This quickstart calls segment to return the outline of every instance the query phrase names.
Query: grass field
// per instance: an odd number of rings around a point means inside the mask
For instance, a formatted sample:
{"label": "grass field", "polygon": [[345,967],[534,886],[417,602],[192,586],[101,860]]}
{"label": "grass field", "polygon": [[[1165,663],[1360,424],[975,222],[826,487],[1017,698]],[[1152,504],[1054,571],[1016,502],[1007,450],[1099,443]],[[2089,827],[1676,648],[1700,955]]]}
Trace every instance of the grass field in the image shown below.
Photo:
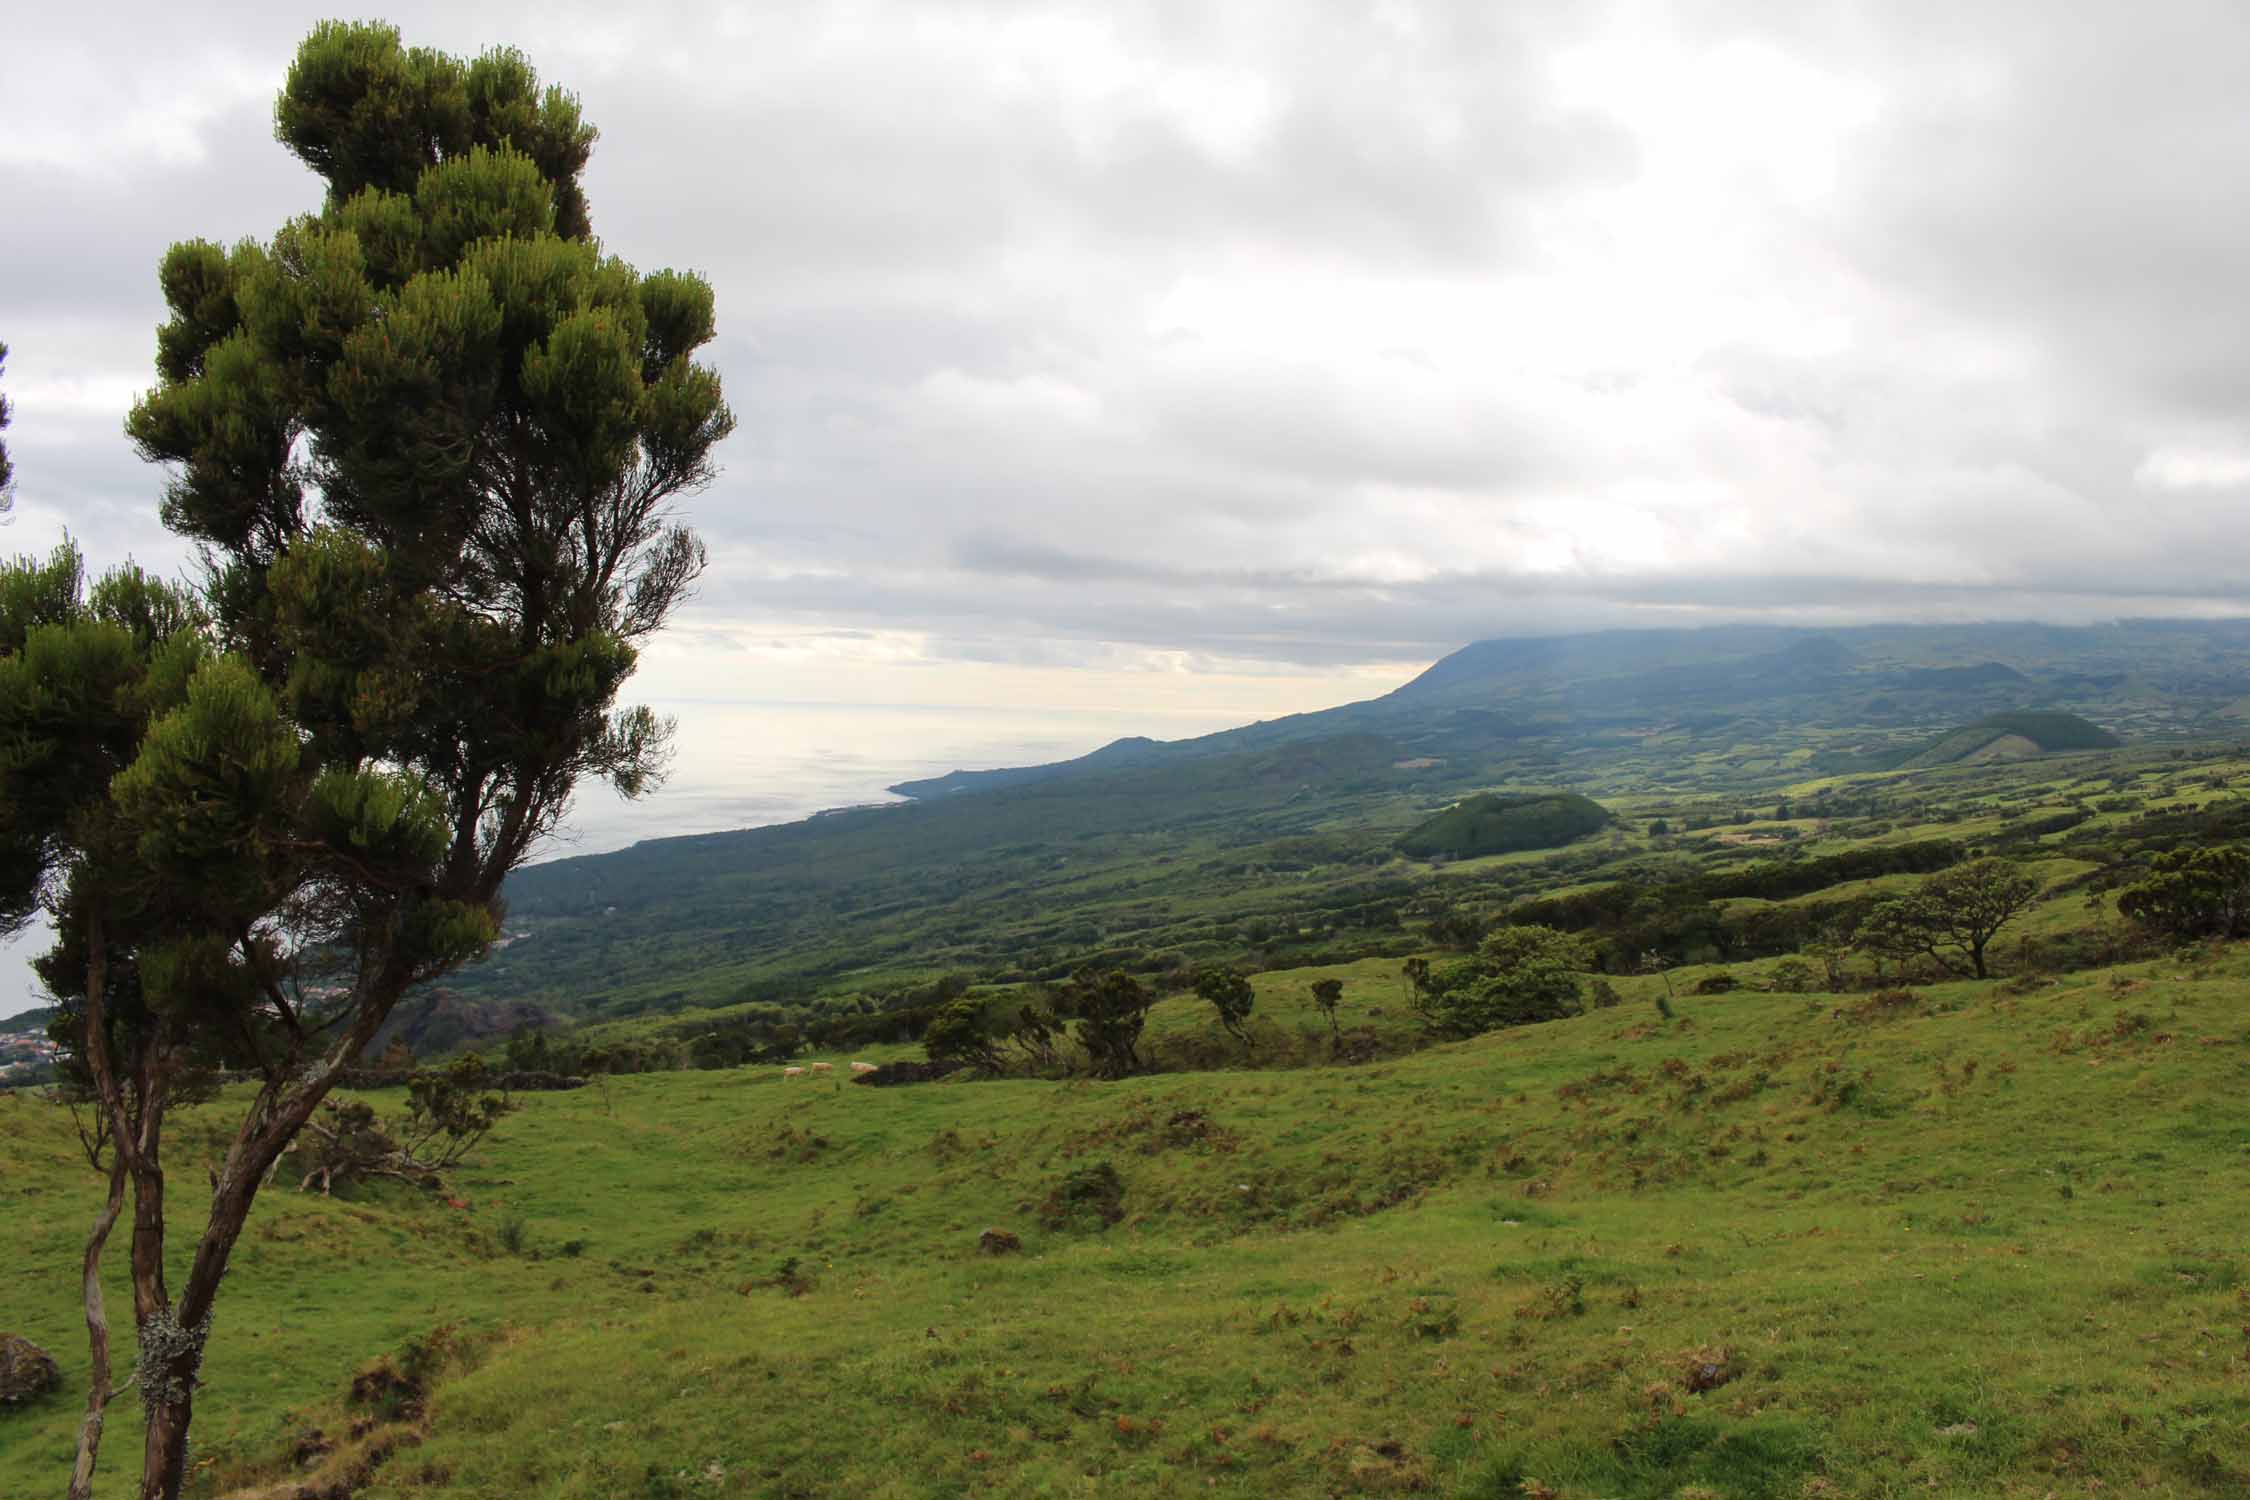
{"label": "grass field", "polygon": [[[343,1202],[276,1188],[260,1203],[222,1303],[198,1412],[199,1494],[289,1496],[349,1478],[365,1496],[1542,1495],[1569,1497],[2224,1495],[2250,1491],[2250,951],[2020,983],[1944,984],[1892,1005],[1860,995],[1683,995],[1669,1024],[1648,1003],[1660,979],[1625,980],[1621,1007],[1360,1067],[1177,1074],[1111,1084],[1025,1080],[871,1089],[752,1070],[638,1076],[529,1098],[453,1183],[467,1210],[403,1191]],[[0,1496],[60,1493],[86,1361],[71,1266],[98,1193],[57,1106],[0,1095],[0,1262],[15,1268],[1,1321],[62,1357],[71,1390],[0,1420]],[[1260,1010],[1279,1028],[1313,1024],[1305,973],[1260,976]],[[170,1151],[176,1195],[190,1198],[217,1109],[182,1120]],[[115,1407],[103,1495],[127,1493],[139,1439],[130,1397]],[[1397,1003],[1392,969],[1347,969],[1346,1015]],[[399,1382],[347,1398],[353,1375],[384,1355]],[[1020,1255],[978,1255],[986,1226],[1020,1235]],[[1151,1028],[1201,1026],[1194,1002],[1173,1001]],[[1098,1210],[1105,1162],[1122,1192],[1111,1226]]]}

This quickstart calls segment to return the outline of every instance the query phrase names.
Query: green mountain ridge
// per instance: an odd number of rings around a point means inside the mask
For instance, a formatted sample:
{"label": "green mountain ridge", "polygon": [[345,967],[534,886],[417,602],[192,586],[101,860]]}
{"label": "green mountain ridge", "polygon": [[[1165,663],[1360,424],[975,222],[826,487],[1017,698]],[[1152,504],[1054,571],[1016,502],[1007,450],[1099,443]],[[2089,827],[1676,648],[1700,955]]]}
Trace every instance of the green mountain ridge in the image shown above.
{"label": "green mountain ridge", "polygon": [[[2064,627],[2018,624],[1801,630],[1760,626],[1484,641],[1462,648],[1384,697],[1172,742],[1128,738],[1075,761],[901,783],[915,800],[771,827],[660,840],[530,867],[510,880],[510,924],[534,935],[451,981],[477,999],[531,1001],[563,1014],[633,1015],[752,1002],[786,1006],[913,987],[948,972],[1019,984],[1095,959],[1165,966],[1233,960],[1253,932],[1282,959],[1397,948],[1407,914],[1440,897],[1396,842],[1435,811],[1485,793],[1568,792],[1681,828],[1741,821],[1750,802],[1832,782],[1827,806],[1869,803],[1850,778],[1900,768],[1961,730],[2005,714],[2064,715],[2145,747],[2236,739],[2250,679],[2250,622]],[[1566,851],[1596,864],[1650,852],[1646,838],[1613,828]],[[1739,846],[1752,851],[1782,834],[1749,830]]]}
{"label": "green mountain ridge", "polygon": [[1965,702],[1994,712],[2042,709],[2075,713],[2158,697],[2174,712],[2223,733],[2222,710],[2250,687],[2250,623],[2136,621],[2096,627],[2001,624],[1966,626],[1872,626],[1822,630],[1759,626],[1498,639],[1465,645],[1383,697],[1178,741],[1122,739],[1076,760],[989,771],[963,771],[891,787],[904,796],[925,797],[1226,753],[1281,740],[1360,730],[1389,734],[1414,754],[1442,754],[1528,741],[1570,742],[1618,725],[1697,724],[1723,705],[1735,712],[1709,729],[1783,709],[1841,730],[1916,732],[1921,744],[1935,723],[1959,724]]}

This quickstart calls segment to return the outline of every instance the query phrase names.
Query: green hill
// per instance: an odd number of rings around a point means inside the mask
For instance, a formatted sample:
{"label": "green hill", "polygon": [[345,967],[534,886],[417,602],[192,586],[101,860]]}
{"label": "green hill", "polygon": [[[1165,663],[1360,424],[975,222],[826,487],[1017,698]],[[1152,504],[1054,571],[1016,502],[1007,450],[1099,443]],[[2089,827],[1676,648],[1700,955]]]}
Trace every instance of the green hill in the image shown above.
{"label": "green hill", "polygon": [[1913,769],[2003,759],[2014,759],[2045,753],[2118,747],[2119,738],[2088,720],[2069,713],[2025,710],[1995,714],[1933,740],[1898,762],[1901,767]]}
{"label": "green hill", "polygon": [[[1732,829],[1712,850],[1769,848],[1787,837],[1874,838],[1876,824],[1920,825],[1919,789],[1851,787],[1836,779],[1902,767],[1973,768],[1982,759],[2109,743],[2105,730],[2157,753],[2240,737],[2233,709],[2250,677],[2250,623],[2222,621],[2071,628],[2017,625],[1647,631],[1477,642],[1382,698],[1167,743],[1126,739],[1074,762],[901,783],[917,800],[769,828],[664,840],[524,870],[509,882],[510,928],[530,935],[449,982],[464,995],[575,1016],[625,1016],[743,1004],[850,1004],[951,973],[994,985],[1052,978],[1083,962],[1136,962],[1145,972],[1253,957],[1263,965],[1402,950],[1417,916],[1450,899],[1437,870],[1400,858],[1400,841],[1435,809],[1495,787],[1567,785],[1619,811],[1635,828]],[[1830,793],[1826,805],[1791,808],[1820,821],[1792,829],[1749,826],[1808,783]],[[1526,864],[1517,876],[1551,888],[1623,873]],[[1652,852],[1631,832],[1607,856],[1621,863]],[[1931,725],[1981,725],[1939,751]],[[1556,858],[1592,861],[1607,839],[1566,846]]]}
{"label": "green hill", "polygon": [[1485,794],[1467,799],[1415,826],[1398,841],[1401,851],[1417,857],[1447,856],[1458,858],[1560,847],[1608,825],[1612,817],[1601,805],[1581,795],[1560,793],[1519,795]]}
{"label": "green hill", "polygon": [[[1634,1500],[2125,1493],[2186,1498],[2243,1493],[2250,1480],[2240,1181],[2250,1130],[2250,957],[2084,973],[2036,990],[1952,983],[1892,1001],[1746,992],[1653,1010],[1660,978],[1621,978],[1622,1007],[1361,1067],[867,1089],[752,1070],[643,1076],[526,1100],[454,1180],[465,1209],[403,1190],[334,1200],[276,1185],[260,1203],[222,1302],[198,1406],[199,1493],[214,1495],[546,1496],[1385,1495]],[[76,1247],[102,1195],[59,1106],[0,1095],[0,1261],[13,1267],[6,1321],[63,1360],[66,1391],[0,1418],[0,1495],[59,1492],[86,1378]],[[113,1406],[101,1495],[125,1495],[139,1440],[137,1401]],[[1057,1211],[1107,1163],[1120,1189],[1117,1223]],[[1259,976],[1261,1006],[1305,1017],[1303,972]],[[212,1139],[212,1112],[183,1110],[169,1132],[183,1167]],[[1396,980],[1348,972],[1347,1012],[1396,1006]],[[1020,1235],[1021,1254],[979,1256],[986,1226]],[[351,1401],[352,1375],[387,1355],[389,1372]],[[1208,1026],[1183,999],[1163,1007],[1165,1026]],[[121,1275],[109,1307],[130,1326]]]}

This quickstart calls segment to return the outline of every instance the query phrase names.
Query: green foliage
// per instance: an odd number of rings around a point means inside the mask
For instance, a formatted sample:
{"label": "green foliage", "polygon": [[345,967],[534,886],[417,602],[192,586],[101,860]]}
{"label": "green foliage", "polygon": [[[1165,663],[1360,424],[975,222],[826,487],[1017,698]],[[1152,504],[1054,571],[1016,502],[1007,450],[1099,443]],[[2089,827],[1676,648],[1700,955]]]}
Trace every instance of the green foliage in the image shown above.
{"label": "green foliage", "polygon": [[[198,1452],[217,1491],[322,1488],[364,1449],[317,1473],[295,1456],[309,1427],[338,1438],[377,1408],[350,1395],[354,1373],[442,1317],[489,1350],[481,1363],[433,1373],[420,1434],[353,1484],[410,1500],[463,1493],[642,1494],[652,1465],[680,1494],[722,1492],[708,1465],[780,1492],[940,1493],[1193,1490],[1206,1495],[1533,1493],[1671,1500],[1685,1487],[1798,1500],[1818,1477],[1848,1493],[2045,1494],[2066,1440],[2075,1488],[2231,1495],[2250,1472],[2237,1354],[2243,1272],[2237,1195],[2209,1190],[2240,1171],[2239,1020],[2250,954],[2229,950],[2076,975],[1993,1006],[1986,987],[1948,982],[1884,1025],[1838,1023],[1829,1004],[1747,990],[1668,1028],[1647,1026],[1656,978],[1615,977],[1628,1008],[1350,1068],[811,1091],[759,1070],[620,1078],[602,1090],[530,1096],[458,1173],[459,1210],[428,1193],[268,1194],[211,1337]],[[65,1356],[82,1331],[76,1254],[104,1183],[79,1165],[65,1111],[0,1094],[0,1176],[39,1213],[0,1214],[0,1262],[28,1268],[9,1326]],[[65,1400],[10,1415],[0,1493],[40,1494],[83,1413]],[[1037,1210],[1070,1173],[1106,1160],[1119,1178],[1121,1219],[1044,1232]],[[194,1153],[229,1122],[220,1109],[180,1109],[167,1126]],[[1153,1013],[1148,1032],[1209,1026],[1206,1003],[1181,994]],[[1025,1255],[992,1260],[972,1248],[985,1226],[1020,1234]],[[130,1399],[112,1408],[112,1444],[137,1445],[141,1413]],[[617,1371],[676,1369],[686,1348],[698,1382],[617,1380]],[[770,1149],[791,1130],[828,1141],[815,1160]],[[536,1262],[494,1258],[510,1218]],[[1832,1061],[1857,1090],[1813,1098]],[[1964,1366],[1961,1349],[2006,1346],[2008,1360]],[[182,1194],[201,1187],[193,1153],[173,1176]],[[1259,1022],[1284,1009],[1262,975]],[[402,1093],[363,1096],[392,1120]]]}
{"label": "green foliage", "polygon": [[1570,935],[1542,926],[1503,927],[1488,937],[1474,958],[1434,969],[1427,984],[1427,1010],[1433,1030],[1445,1036],[1466,1037],[1498,1029],[1558,1019],[1579,1013],[1582,1007],[1579,972],[1591,964],[1585,944]]}
{"label": "green foliage", "polygon": [[402,1138],[405,1148],[428,1167],[439,1171],[453,1166],[491,1132],[501,1119],[518,1107],[479,1055],[472,1051],[442,1070],[417,1074],[408,1086],[408,1107]]}
{"label": "green foliage", "polygon": [[[1849,883],[1899,873],[1926,874],[1959,862],[1961,846],[1949,838],[1872,845],[1813,857],[1781,861],[1763,860],[1741,867],[1700,872],[1684,878],[1656,881],[1640,879],[1614,881],[1556,896],[1531,898],[1511,906],[1507,918],[1577,931],[1621,932],[1646,923],[1652,913],[1686,911],[1708,903],[1744,899],[1783,901]],[[1637,939],[1637,951],[1645,951],[1661,933]]]}
{"label": "green foliage", "polygon": [[1069,982],[1053,992],[1052,1013],[1073,1023],[1073,1036],[1085,1052],[1096,1077],[1121,1078],[1140,1067],[1138,1044],[1155,996],[1122,969],[1099,970],[1089,967],[1074,974]]}
{"label": "green foliage", "polygon": [[1818,987],[1821,978],[1810,962],[1799,958],[1789,958],[1776,965],[1768,973],[1767,988],[1775,992],[1790,993],[1811,993]]}
{"label": "green foliage", "polygon": [[1314,1005],[1330,1026],[1332,1038],[1340,1034],[1338,1017],[1343,993],[1343,981],[1332,977],[1314,982],[1310,988],[1311,997]]}
{"label": "green foliage", "polygon": [[1922,882],[1910,895],[1882,902],[1861,922],[1854,940],[1869,951],[1897,960],[1925,956],[1948,972],[1987,977],[1987,947],[2000,930],[2030,907],[2040,893],[2039,883],[2008,861],[1988,858],[1953,867]]}
{"label": "green foliage", "polygon": [[931,1062],[964,1064],[995,1072],[1000,1071],[1002,1060],[988,1025],[984,1002],[964,998],[952,1001],[939,1010],[923,1032],[922,1041],[927,1056]]}
{"label": "green foliage", "polygon": [[1212,1006],[1222,1027],[1231,1035],[1248,1046],[1244,1026],[1255,1007],[1255,992],[1247,977],[1235,969],[1222,966],[1207,966],[1197,971],[1193,981],[1194,992]]}
{"label": "green foliage", "polygon": [[2119,892],[2118,909],[2123,916],[2168,939],[2237,938],[2250,931],[2250,849],[2233,846],[2185,848],[2159,854],[2152,860],[2148,876]]}
{"label": "green foliage", "polygon": [[1467,799],[1416,826],[1399,840],[1399,849],[1415,857],[1447,856],[1457,858],[1558,847],[1609,825],[1612,816],[1597,803],[1579,794],[1483,795]]}
{"label": "green foliage", "polygon": [[[57,905],[64,938],[41,971],[77,1019],[66,1031],[136,1197],[135,1303],[149,1422],[144,1486],[175,1494],[183,1478],[203,1332],[259,1184],[407,991],[485,952],[496,935],[501,882],[556,825],[583,777],[635,796],[660,779],[671,730],[654,714],[615,703],[639,650],[693,583],[705,554],[669,506],[712,478],[711,449],[733,426],[715,375],[693,359],[713,331],[709,285],[676,271],[643,278],[594,240],[579,179],[594,137],[574,102],[505,48],[466,62],[403,46],[390,26],[324,23],[301,46],[276,111],[277,138],[326,180],[325,204],[261,242],[176,244],[158,270],[169,316],[158,336],[157,386],[133,407],[127,429],[143,457],[170,469],[162,514],[211,564],[201,608],[136,575],[106,579],[83,604],[75,556],[9,569],[0,596],[0,921],[19,922],[36,897]],[[163,1279],[162,1119],[172,1082],[223,1057],[264,1080],[213,1175],[209,1215],[176,1304]],[[396,1173],[414,1172],[418,1147],[453,1160],[508,1104],[451,1074],[418,1085]],[[297,988],[312,970],[341,983]]]}
{"label": "green foliage", "polygon": [[147,873],[174,886],[210,929],[223,934],[241,914],[263,916],[295,882],[300,863],[290,846],[304,785],[301,742],[256,674],[238,657],[217,657],[201,667],[189,681],[185,701],[149,726],[133,762],[116,777],[111,790],[119,815],[139,831],[136,851]]}

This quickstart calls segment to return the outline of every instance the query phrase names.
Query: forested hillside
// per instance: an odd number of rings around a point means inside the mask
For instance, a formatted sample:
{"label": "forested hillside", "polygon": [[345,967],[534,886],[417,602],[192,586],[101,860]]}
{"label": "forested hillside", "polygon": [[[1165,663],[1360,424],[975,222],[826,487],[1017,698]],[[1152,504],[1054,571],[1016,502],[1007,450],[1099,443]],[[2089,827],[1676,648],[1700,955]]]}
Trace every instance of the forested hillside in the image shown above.
{"label": "forested hillside", "polygon": [[[1750,627],[1481,642],[1453,654],[1387,697],[1179,742],[1123,741],[1076,763],[938,778],[904,805],[841,812],[786,826],[668,840],[524,869],[510,883],[511,929],[525,936],[455,982],[477,998],[532,1003],[558,1015],[630,1015],[755,1003],[787,1009],[883,1009],[944,976],[991,985],[1057,978],[1086,962],[1121,962],[1154,975],[1209,961],[1275,963],[1408,951],[1456,903],[1490,904],[1657,863],[1835,852],[1959,812],[1961,788],[1985,785],[1964,761],[2002,739],[2021,740],[2028,785],[2043,785],[2045,757],[2127,742],[2126,782],[2174,754],[2221,755],[2240,725],[2230,712],[2250,691],[2250,628],[2221,622],[2195,625],[1888,627],[1816,632]],[[1615,821],[1550,858],[1519,850],[1491,869],[1432,869],[1402,855],[1398,840],[1468,797],[1535,794],[1588,798]],[[2071,772],[2040,818],[2073,820],[2109,772],[2092,762]]]}

